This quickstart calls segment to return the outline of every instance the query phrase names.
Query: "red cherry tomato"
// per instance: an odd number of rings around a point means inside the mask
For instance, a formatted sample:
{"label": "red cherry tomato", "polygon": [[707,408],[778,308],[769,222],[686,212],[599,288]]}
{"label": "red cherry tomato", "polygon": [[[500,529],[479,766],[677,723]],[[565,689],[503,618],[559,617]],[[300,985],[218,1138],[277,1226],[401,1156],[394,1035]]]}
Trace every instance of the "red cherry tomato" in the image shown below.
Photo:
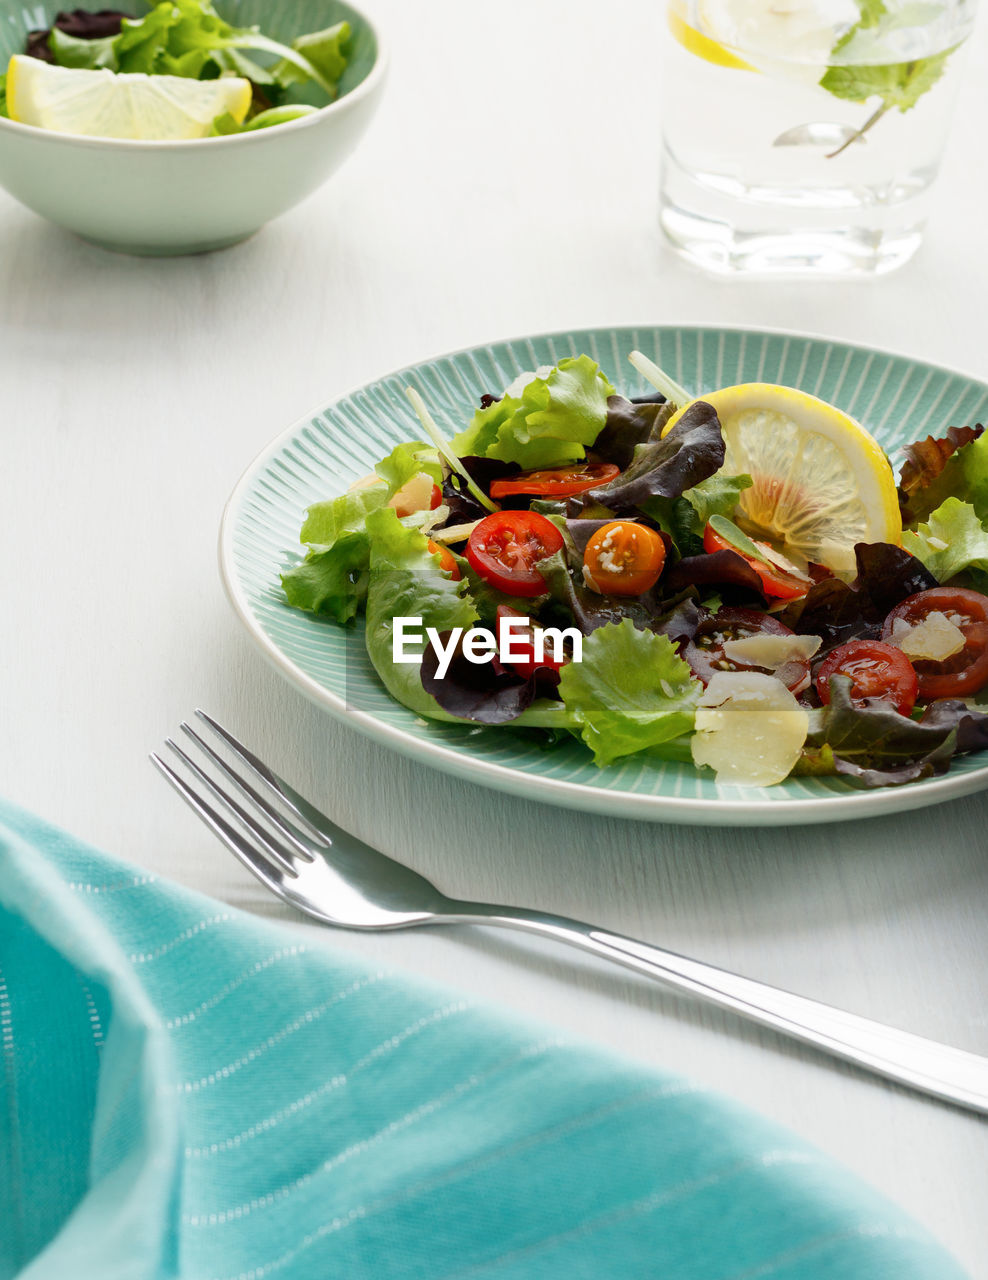
{"label": "red cherry tomato", "polygon": [[556,497],[571,496],[607,483],[612,480],[621,472],[615,464],[587,462],[562,468],[530,471],[514,477],[494,481],[490,487],[490,498],[498,500],[508,496],[521,494]]}
{"label": "red cherry tomato", "polygon": [[661,575],[666,556],[665,545],[659,534],[649,527],[632,521],[613,521],[599,528],[589,540],[585,549],[583,567],[585,580],[588,586],[602,594],[625,596],[641,595],[652,587]]}
{"label": "red cherry tomato", "polygon": [[[796,634],[773,617],[752,609],[727,607],[722,609],[701,623],[693,640],[684,647],[682,654],[696,677],[706,686],[717,671],[767,671],[765,667],[726,658],[724,646],[727,641],[763,634],[780,636]],[[810,683],[810,664],[807,659],[794,658],[771,672],[795,694],[802,692]]]}
{"label": "red cherry tomato", "polygon": [[708,524],[704,532],[703,543],[705,551],[709,553],[729,549],[742,557],[753,568],[760,578],[765,595],[772,598],[789,599],[805,595],[813,582],[788,573],[780,568],[746,556],[719,534]]}
{"label": "red cherry tomato", "polygon": [[432,539],[428,539],[428,550],[434,555],[439,557],[439,567],[446,572],[451,580],[456,581],[462,578],[461,572],[452,551],[446,546],[439,544]]}
{"label": "red cherry tomato", "polygon": [[833,650],[820,665],[816,678],[816,689],[824,705],[830,702],[830,678],[834,675],[845,675],[852,679],[851,697],[854,704],[860,706],[864,699],[875,698],[889,702],[902,714],[908,716],[916,702],[918,686],[917,674],[906,655],[894,646],[877,640],[858,639],[850,641]]}
{"label": "red cherry tomato", "polygon": [[[558,671],[567,660],[563,657],[556,657],[550,646],[544,646],[542,659],[538,659],[536,635],[539,629],[526,615],[508,606],[499,605],[496,612],[496,632],[500,659],[521,675],[529,676],[542,666]],[[509,618],[514,621],[510,628],[511,650],[516,656],[509,659],[504,655],[507,648]]]}
{"label": "red cherry tomato", "polygon": [[535,597],[546,593],[546,584],[537,567],[537,562],[562,549],[564,542],[563,535],[555,525],[537,513],[522,510],[496,512],[480,520],[469,536],[465,554],[472,568],[486,581],[507,594],[524,597]]}
{"label": "red cherry tomato", "polygon": [[918,625],[932,612],[939,611],[959,628],[965,639],[964,649],[942,661],[916,659],[913,664],[918,677],[918,695],[921,700],[963,697],[978,691],[988,684],[988,599],[980,593],[962,588],[940,587],[916,593],[895,607],[886,618],[882,630],[882,640],[891,640],[896,619],[902,619],[910,625]]}

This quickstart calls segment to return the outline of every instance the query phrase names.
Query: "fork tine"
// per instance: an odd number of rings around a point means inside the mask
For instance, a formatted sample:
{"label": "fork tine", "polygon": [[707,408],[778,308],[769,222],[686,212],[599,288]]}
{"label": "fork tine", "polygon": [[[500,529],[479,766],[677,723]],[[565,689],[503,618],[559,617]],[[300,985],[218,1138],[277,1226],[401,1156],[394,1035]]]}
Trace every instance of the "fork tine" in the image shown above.
{"label": "fork tine", "polygon": [[341,830],[246,747],[232,734],[201,708],[196,708],[195,715],[220,737],[251,773],[275,794],[309,830],[315,839],[333,841]]}
{"label": "fork tine", "polygon": [[205,740],[196,733],[188,723],[183,721],[180,725],[181,730],[200,748],[237,789],[261,811],[276,830],[287,841],[308,861],[312,861],[320,852],[304,834],[294,826],[263,796],[231,767]]}
{"label": "fork tine", "polygon": [[239,821],[263,847],[270,857],[287,873],[294,877],[298,874],[291,851],[281,845],[263,828],[259,822],[232,797],[222,790],[216,782],[187,754],[170,738],[166,738],[166,745],[176,753],[183,762],[213,794]]}
{"label": "fork tine", "polygon": [[267,861],[262,854],[251,845],[178,774],[156,753],[150,753],[150,759],[181,796],[222,842],[247,869],[270,890],[287,901],[291,901],[285,891],[279,870]]}

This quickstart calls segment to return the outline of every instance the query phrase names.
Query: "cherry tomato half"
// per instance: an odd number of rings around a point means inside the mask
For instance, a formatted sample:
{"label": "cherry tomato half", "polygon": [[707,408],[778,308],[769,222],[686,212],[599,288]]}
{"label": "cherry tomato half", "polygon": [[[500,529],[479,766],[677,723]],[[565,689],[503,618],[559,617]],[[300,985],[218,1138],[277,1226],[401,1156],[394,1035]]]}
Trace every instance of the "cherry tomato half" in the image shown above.
{"label": "cherry tomato half", "polygon": [[490,487],[491,499],[499,500],[505,497],[519,494],[557,497],[572,496],[612,481],[621,471],[615,464],[593,462],[588,462],[563,468],[531,471],[509,478],[494,481]]}
{"label": "cherry tomato half", "polygon": [[599,593],[623,596],[640,595],[650,589],[659,578],[665,563],[665,545],[659,534],[647,526],[631,521],[613,521],[599,528],[589,540],[584,552],[583,572],[586,584]]}
{"label": "cherry tomato half", "polygon": [[833,650],[820,665],[816,678],[816,689],[824,705],[830,702],[830,678],[834,675],[845,675],[852,679],[851,701],[859,706],[865,698],[878,698],[890,703],[903,715],[908,716],[916,702],[918,687],[917,674],[906,655],[894,646],[877,640],[858,639],[848,642]]}
{"label": "cherry tomato half", "polygon": [[[794,632],[776,619],[755,609],[726,607],[701,623],[693,639],[684,648],[682,654],[696,677],[706,686],[717,671],[767,671],[765,667],[728,659],[723,648],[727,641],[746,638],[760,634],[779,636],[792,636]],[[794,694],[802,692],[810,683],[810,662],[801,658],[793,658],[771,672]]]}
{"label": "cherry tomato half", "polygon": [[432,539],[428,539],[428,549],[430,553],[439,557],[439,567],[446,572],[451,580],[456,581],[460,580],[462,576],[454,555],[449,547],[439,544]]}
{"label": "cherry tomato half", "polygon": [[[719,534],[708,524],[704,532],[703,543],[705,551],[709,553],[724,550],[730,550],[741,556],[755,571],[761,580],[763,591],[768,598],[789,599],[805,595],[812,584],[810,580],[790,574],[781,568],[746,556]],[[755,542],[756,546],[765,545]]]}
{"label": "cherry tomato half", "polygon": [[507,594],[524,597],[535,597],[546,593],[546,584],[537,567],[537,562],[559,551],[564,545],[563,535],[555,525],[537,513],[522,510],[496,512],[480,520],[471,533],[467,542],[465,555],[472,568],[486,581]]}
{"label": "cherry tomato half", "polygon": [[[566,658],[556,656],[550,646],[544,646],[542,658],[538,658],[536,635],[540,629],[530,618],[509,606],[499,605],[496,611],[496,632],[500,659],[521,675],[530,676],[541,667],[547,667],[557,671],[564,665]],[[505,656],[508,637],[508,620],[513,620],[510,628],[511,650],[516,656],[509,659]]]}
{"label": "cherry tomato half", "polygon": [[913,664],[918,677],[918,695],[921,700],[962,697],[976,692],[988,684],[988,598],[977,592],[961,588],[941,587],[919,592],[909,597],[890,612],[883,625],[882,638],[887,641],[892,638],[895,620],[900,619],[915,627],[932,612],[939,611],[958,627],[965,637],[964,649],[942,661],[917,659]]}

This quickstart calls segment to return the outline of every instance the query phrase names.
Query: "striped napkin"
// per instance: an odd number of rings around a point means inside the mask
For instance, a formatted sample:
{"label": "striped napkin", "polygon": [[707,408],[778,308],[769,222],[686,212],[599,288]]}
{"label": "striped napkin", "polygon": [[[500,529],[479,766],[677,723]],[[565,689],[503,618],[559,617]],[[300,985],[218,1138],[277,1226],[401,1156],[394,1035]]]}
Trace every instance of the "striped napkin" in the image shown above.
{"label": "striped napkin", "polygon": [[916,1223],[793,1135],[681,1079],[655,1073],[475,1004],[467,996],[369,969],[331,950],[106,857],[22,812],[0,803],[0,1280],[390,1280],[592,1280],[962,1280],[962,1271]]}

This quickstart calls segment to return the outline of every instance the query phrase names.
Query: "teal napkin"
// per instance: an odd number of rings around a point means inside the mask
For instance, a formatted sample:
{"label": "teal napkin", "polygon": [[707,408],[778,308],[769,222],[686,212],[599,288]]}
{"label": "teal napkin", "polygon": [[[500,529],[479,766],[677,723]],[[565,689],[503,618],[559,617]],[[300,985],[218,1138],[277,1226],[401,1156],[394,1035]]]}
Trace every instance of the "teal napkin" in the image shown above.
{"label": "teal napkin", "polygon": [[655,1073],[474,1004],[467,993],[431,989],[360,963],[98,853],[22,812],[0,803],[0,1280],[311,1280],[517,1280],[546,1277],[580,1280],[960,1280],[962,1271],[915,1222],[790,1133],[681,1079]]}

